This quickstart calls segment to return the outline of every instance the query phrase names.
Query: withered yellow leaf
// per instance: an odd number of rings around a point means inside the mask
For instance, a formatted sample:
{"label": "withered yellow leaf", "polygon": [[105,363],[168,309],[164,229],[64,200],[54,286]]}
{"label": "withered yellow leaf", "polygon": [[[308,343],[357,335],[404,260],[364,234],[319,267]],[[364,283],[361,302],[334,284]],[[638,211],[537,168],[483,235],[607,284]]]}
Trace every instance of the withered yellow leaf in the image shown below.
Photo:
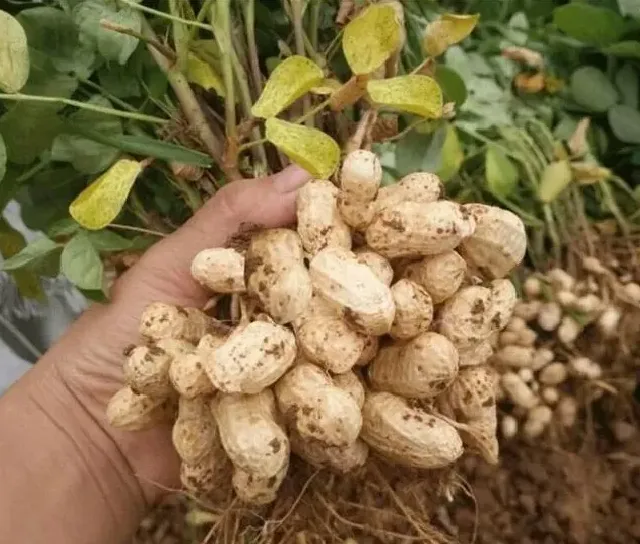
{"label": "withered yellow leaf", "polygon": [[330,136],[316,129],[270,117],[266,122],[266,138],[293,161],[301,166],[316,178],[326,179],[334,172],[338,165],[340,157],[340,147]]}
{"label": "withered yellow leaf", "polygon": [[269,118],[275,116],[314,87],[324,80],[323,70],[311,60],[303,56],[295,55],[284,60],[276,67],[266,83],[263,91],[257,102],[253,106],[251,112],[256,117]]}
{"label": "withered yellow leaf", "polygon": [[560,194],[573,180],[573,173],[570,164],[568,160],[562,160],[548,164],[544,169],[538,190],[538,197],[544,203],[549,203],[554,201]]}
{"label": "withered yellow leaf", "polygon": [[479,20],[479,14],[465,15],[459,15],[446,13],[427,25],[426,31],[423,40],[423,48],[428,55],[434,57],[443,53],[450,46],[460,42],[470,35]]}
{"label": "withered yellow leaf", "polygon": [[393,107],[395,109],[420,115],[426,118],[441,118],[443,108],[443,97],[441,89],[437,82],[429,76],[417,75],[407,75],[383,80],[373,80],[368,82],[367,89],[370,97],[376,104]]}
{"label": "withered yellow leaf", "polygon": [[400,43],[401,35],[401,28],[394,8],[386,4],[375,4],[366,9],[345,27],[342,41],[342,45],[346,60],[354,74],[360,75],[372,73],[383,64],[397,49]]}
{"label": "withered yellow leaf", "polygon": [[223,82],[211,65],[192,52],[189,52],[187,58],[186,76],[189,82],[197,84],[207,90],[214,90],[220,97],[225,97],[225,88]]}
{"label": "withered yellow leaf", "polygon": [[97,230],[105,227],[115,219],[122,209],[137,177],[143,169],[143,165],[137,161],[129,159],[120,159],[115,163],[103,174],[86,188],[80,194],[71,204],[69,208],[70,215],[81,225],[86,229]]}

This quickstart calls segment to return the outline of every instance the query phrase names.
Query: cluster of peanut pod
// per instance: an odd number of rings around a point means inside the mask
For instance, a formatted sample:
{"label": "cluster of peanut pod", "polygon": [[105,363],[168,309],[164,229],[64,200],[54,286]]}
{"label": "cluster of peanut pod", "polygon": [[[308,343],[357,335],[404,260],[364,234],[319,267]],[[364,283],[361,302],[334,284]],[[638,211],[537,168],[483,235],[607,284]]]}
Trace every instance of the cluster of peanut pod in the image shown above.
{"label": "cluster of peanut pod", "polygon": [[[602,344],[617,336],[621,320],[625,312],[640,308],[640,285],[632,281],[629,274],[618,272],[616,262],[606,267],[595,256],[582,259],[580,279],[559,268],[529,276],[523,284],[524,299],[518,303],[506,328],[496,339],[495,353],[492,362],[501,374],[498,394],[501,402],[500,428],[505,439],[520,435],[529,438],[537,438],[554,423],[565,428],[572,428],[577,420],[579,405],[576,395],[583,385],[592,385],[591,400],[602,395],[602,378],[610,359],[598,361],[594,354],[594,342]],[[583,338],[591,339],[583,344],[588,347],[588,352],[581,352],[581,342]]]}
{"label": "cluster of peanut pod", "polygon": [[495,370],[486,364],[492,354],[492,340],[508,323],[517,301],[516,290],[506,277],[526,253],[526,232],[519,218],[503,209],[479,204],[462,205],[442,199],[443,188],[438,176],[418,172],[381,188],[381,163],[372,152],[360,150],[348,154],[339,173],[339,186],[328,180],[311,180],[298,192],[296,229],[268,229],[252,231],[247,247],[212,248],[200,252],[192,262],[192,276],[218,299],[231,295],[231,306],[238,305],[230,325],[212,316],[222,304],[211,303],[204,309],[182,308],[156,302],[144,311],[139,326],[144,343],[130,350],[124,365],[125,385],[106,408],[111,425],[132,430],[144,428],[168,416],[174,418],[173,442],[182,460],[182,483],[188,491],[206,495],[233,486],[237,496],[246,503],[263,504],[273,501],[288,469],[291,452],[313,465],[344,473],[364,465],[370,451],[399,466],[434,470],[454,463],[468,449],[495,463],[498,455]]}

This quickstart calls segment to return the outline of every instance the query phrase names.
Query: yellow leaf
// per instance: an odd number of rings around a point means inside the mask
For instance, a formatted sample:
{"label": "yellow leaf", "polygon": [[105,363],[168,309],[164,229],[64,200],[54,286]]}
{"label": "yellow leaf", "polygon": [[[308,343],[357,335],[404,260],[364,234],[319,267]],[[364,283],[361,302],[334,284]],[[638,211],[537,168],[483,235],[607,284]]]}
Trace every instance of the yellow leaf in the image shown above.
{"label": "yellow leaf", "polygon": [[346,60],[354,74],[359,75],[372,73],[384,63],[397,49],[400,43],[401,33],[400,25],[395,10],[391,5],[377,4],[366,9],[345,27],[342,44]]}
{"label": "yellow leaf", "polygon": [[426,31],[423,40],[423,47],[426,53],[433,57],[440,55],[450,46],[460,42],[470,35],[479,20],[479,14],[467,15],[443,14],[437,19],[427,25]]}
{"label": "yellow leaf", "polygon": [[207,90],[214,90],[220,97],[225,97],[225,89],[222,81],[211,65],[197,56],[197,55],[189,51],[187,59],[187,64],[186,75],[189,82],[197,84]]}
{"label": "yellow leaf", "polygon": [[0,90],[10,93],[17,93],[26,83],[29,75],[30,67],[30,62],[27,37],[23,28],[19,22],[10,14],[0,10]]}
{"label": "yellow leaf", "polygon": [[143,165],[137,161],[129,159],[121,159],[116,162],[103,174],[83,191],[71,204],[69,208],[70,215],[85,228],[95,230],[104,228],[115,219],[122,209],[137,177],[143,169]]}
{"label": "yellow leaf", "polygon": [[451,124],[447,124],[445,140],[441,151],[440,164],[437,173],[440,178],[445,182],[450,180],[459,170],[464,160],[464,154],[455,127]]}
{"label": "yellow leaf", "polygon": [[258,100],[253,106],[251,112],[256,117],[268,118],[274,117],[300,97],[324,80],[323,70],[311,60],[303,56],[295,55],[286,59],[277,66],[269,78],[261,95]]}
{"label": "yellow leaf", "polygon": [[372,80],[366,85],[370,97],[376,104],[389,106],[399,110],[417,114],[427,118],[438,118],[442,117],[443,101],[443,96],[439,85],[433,78],[421,75],[408,75],[382,80]]}
{"label": "yellow leaf", "polygon": [[335,79],[329,78],[331,79],[325,79],[317,85],[311,88],[310,92],[317,95],[330,95],[342,87],[342,83]]}
{"label": "yellow leaf", "polygon": [[321,131],[301,125],[280,120],[276,118],[269,118],[266,122],[266,138],[292,160],[301,166],[316,178],[326,179],[334,172],[338,165],[340,157],[340,149],[337,143],[330,137]]}
{"label": "yellow leaf", "polygon": [[538,191],[538,197],[544,203],[549,203],[554,201],[560,194],[571,182],[573,178],[573,174],[568,160],[562,160],[548,164],[543,172]]}

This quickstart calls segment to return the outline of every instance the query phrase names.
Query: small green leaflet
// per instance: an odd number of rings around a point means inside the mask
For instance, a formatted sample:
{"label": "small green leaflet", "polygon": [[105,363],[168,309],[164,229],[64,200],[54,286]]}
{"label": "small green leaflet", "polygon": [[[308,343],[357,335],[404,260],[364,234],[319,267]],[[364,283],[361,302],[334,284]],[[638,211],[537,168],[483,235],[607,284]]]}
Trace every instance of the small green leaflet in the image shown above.
{"label": "small green leaflet", "polygon": [[78,231],[81,227],[76,221],[71,218],[65,218],[55,222],[51,225],[47,231],[47,235],[51,238],[55,238],[64,236],[68,236]]}
{"label": "small green leaflet", "polygon": [[619,9],[622,15],[629,16],[636,18],[640,18],[640,0],[618,0]]}
{"label": "small green leaflet", "polygon": [[132,240],[127,239],[120,235],[108,230],[101,230],[99,231],[87,231],[87,235],[93,247],[98,251],[106,252],[121,251],[131,249],[133,244]]}
{"label": "small green leaflet", "polygon": [[615,74],[615,84],[622,98],[622,102],[626,105],[633,108],[638,108],[638,104],[640,87],[640,79],[637,70],[633,67],[631,63],[625,63],[623,67]]}
{"label": "small green leaflet", "polygon": [[640,144],[640,114],[637,109],[623,104],[619,104],[612,107],[608,112],[608,117],[612,132],[621,142],[632,144]]}
{"label": "small green leaflet", "polygon": [[628,40],[630,41],[622,41],[611,45],[603,49],[603,53],[623,58],[640,59],[640,42],[638,41]]}
{"label": "small green leaflet", "polygon": [[573,2],[559,7],[554,10],[553,21],[559,29],[577,40],[593,45],[602,47],[615,42],[620,38],[626,28],[623,18],[614,11],[606,8],[594,6],[583,2]]}
{"label": "small green leaflet", "polygon": [[11,271],[19,269],[26,266],[33,267],[37,266],[46,257],[56,250],[61,246],[48,238],[39,238],[28,245],[18,253],[5,261],[4,261],[2,269],[6,271]]}
{"label": "small green leaflet", "polygon": [[519,176],[517,169],[502,150],[501,148],[491,143],[487,148],[485,159],[485,171],[487,187],[490,192],[497,197],[506,198],[512,194],[517,184]]}
{"label": "small green leaflet", "polygon": [[61,267],[61,272],[73,283],[82,289],[93,290],[97,290],[101,289],[103,280],[104,268],[102,261],[98,252],[92,244],[87,233],[83,231],[79,231],[65,246],[62,252],[60,261]]}
{"label": "small green leaflet", "polygon": [[619,97],[615,88],[604,73],[591,65],[577,69],[571,76],[570,86],[573,97],[576,102],[587,110],[594,112],[605,112],[618,101]]}

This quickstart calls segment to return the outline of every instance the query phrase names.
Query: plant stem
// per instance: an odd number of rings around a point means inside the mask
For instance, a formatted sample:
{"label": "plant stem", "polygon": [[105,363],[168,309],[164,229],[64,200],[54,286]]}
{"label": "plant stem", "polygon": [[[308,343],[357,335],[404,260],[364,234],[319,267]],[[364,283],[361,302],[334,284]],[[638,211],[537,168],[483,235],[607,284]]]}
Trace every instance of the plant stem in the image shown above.
{"label": "plant stem", "polygon": [[212,26],[195,21],[186,19],[168,14],[168,13],[144,6],[132,0],[119,0],[119,2],[137,10],[157,16],[162,18],[192,26],[206,30],[211,31],[211,27]]}
{"label": "plant stem", "polygon": [[255,0],[247,0],[245,7],[245,16],[246,34],[248,49],[248,54],[255,94],[256,97],[262,93],[263,86],[262,81],[262,75],[260,71],[259,60],[255,35]]}
{"label": "plant stem", "polygon": [[[289,0],[291,9],[291,14],[294,30],[296,55],[305,56],[304,32],[303,25],[302,0]],[[302,99],[302,109],[304,121],[307,126],[314,126],[313,116],[306,116],[310,108],[310,99],[308,95],[305,95]]]}
{"label": "plant stem", "polygon": [[25,172],[16,178],[16,184],[20,184],[24,183],[43,170],[50,164],[51,160],[50,158],[45,158]]}
{"label": "plant stem", "polygon": [[412,131],[418,126],[430,120],[429,119],[423,118],[417,120],[410,124],[403,130],[397,134],[388,138],[384,139],[384,143],[398,140],[402,138],[408,134]]}
{"label": "plant stem", "polygon": [[129,231],[142,233],[165,238],[167,234],[157,231],[140,227],[126,225],[114,223],[110,223],[107,228],[110,228]]}
{"label": "plant stem", "polygon": [[[167,77],[169,82],[179,101],[186,119],[194,128],[211,157],[220,164],[223,152],[221,143],[217,139],[207,121],[193,92],[192,91],[187,80],[183,74],[173,69],[172,65],[166,57],[158,52],[155,48],[147,46],[157,64]],[[156,37],[153,30],[146,20],[143,20],[143,34],[155,39]]]}
{"label": "plant stem", "polygon": [[133,112],[137,112],[138,110],[125,101],[115,96],[107,91],[101,86],[87,79],[80,79],[80,82],[98,92],[103,96],[112,102],[113,102],[122,108]]}
{"label": "plant stem", "polygon": [[13,335],[20,344],[35,357],[36,360],[42,357],[42,354],[29,340],[11,321],[0,314],[0,325],[7,329],[8,332]]}
{"label": "plant stem", "polygon": [[310,13],[309,24],[310,44],[313,50],[317,52],[318,46],[318,28],[320,9],[322,6],[322,0],[311,0],[311,11]]}
{"label": "plant stem", "polygon": [[126,35],[131,36],[149,45],[151,45],[170,58],[175,58],[173,51],[157,40],[152,40],[146,37],[142,34],[128,27],[116,24],[106,20],[100,20],[100,26],[106,29]]}
{"label": "plant stem", "polygon": [[305,121],[309,118],[314,116],[325,108],[330,104],[331,100],[332,99],[328,98],[316,106],[303,115],[293,121],[294,123],[299,124]]}
{"label": "plant stem", "polygon": [[340,30],[333,39],[327,48],[324,55],[326,59],[327,63],[331,60],[337,49],[341,43],[341,38],[344,30]]}
{"label": "plant stem", "polygon": [[238,153],[240,153],[247,150],[259,145],[264,145],[262,144],[268,143],[269,140],[266,138],[261,138],[261,139],[248,142],[243,144],[238,147]]}
{"label": "plant stem", "polygon": [[555,221],[551,208],[549,204],[543,204],[543,210],[550,238],[552,239],[554,246],[554,256],[556,260],[556,263],[559,263],[561,258],[561,242],[560,237],[556,228]]}
{"label": "plant stem", "polygon": [[[209,14],[213,4],[214,0],[205,0],[202,5],[196,17],[196,22],[203,23],[206,19]],[[192,26],[190,30],[190,40],[194,40],[197,30],[197,26]]]}
{"label": "plant stem", "polygon": [[235,93],[232,58],[233,57],[230,23],[230,0],[217,0],[215,8],[217,10],[215,19],[214,34],[221,51],[223,76],[225,87],[225,126],[227,138],[234,141],[237,137],[236,126]]}
{"label": "plant stem", "polygon": [[14,94],[0,94],[0,100],[44,102],[62,104],[109,115],[160,124],[166,123],[170,120],[148,115],[134,112],[118,110],[88,103],[65,98],[34,95],[26,95],[19,92]]}

